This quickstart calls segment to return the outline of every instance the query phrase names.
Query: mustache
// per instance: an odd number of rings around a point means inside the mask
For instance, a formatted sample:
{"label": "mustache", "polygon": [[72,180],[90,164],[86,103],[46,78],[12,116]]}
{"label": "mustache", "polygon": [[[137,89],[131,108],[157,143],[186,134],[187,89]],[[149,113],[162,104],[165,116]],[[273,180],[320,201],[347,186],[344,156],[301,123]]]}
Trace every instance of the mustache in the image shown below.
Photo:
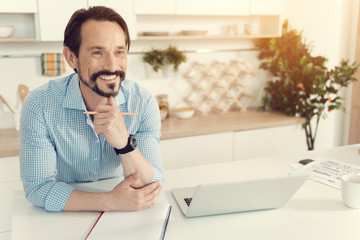
{"label": "mustache", "polygon": [[96,79],[101,75],[114,75],[119,76],[121,81],[124,80],[125,76],[125,72],[120,70],[113,72],[111,72],[106,70],[102,70],[98,72],[97,72],[93,74],[92,74],[90,79],[92,82],[96,82]]}

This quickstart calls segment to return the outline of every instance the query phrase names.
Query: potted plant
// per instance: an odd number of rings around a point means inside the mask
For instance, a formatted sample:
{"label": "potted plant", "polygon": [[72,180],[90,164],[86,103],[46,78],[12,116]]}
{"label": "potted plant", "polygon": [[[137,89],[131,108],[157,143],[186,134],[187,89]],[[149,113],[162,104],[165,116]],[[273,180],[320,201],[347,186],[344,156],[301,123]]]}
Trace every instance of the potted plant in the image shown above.
{"label": "potted plant", "polygon": [[162,68],[164,64],[165,60],[165,56],[164,51],[158,49],[154,49],[154,48],[149,51],[145,52],[142,59],[143,59],[144,62],[149,64],[155,72],[158,72],[160,68]]}
{"label": "potted plant", "polygon": [[306,142],[309,150],[313,151],[319,122],[321,117],[326,118],[326,113],[336,109],[344,109],[342,106],[342,99],[339,93],[340,89],[349,85],[351,82],[356,80],[353,76],[359,66],[355,63],[349,64],[349,60],[342,60],[340,64],[331,70],[327,69],[326,63],[327,59],[321,56],[312,56],[310,47],[302,40],[302,31],[298,31],[289,27],[287,19],[282,26],[282,36],[278,38],[256,40],[255,44],[260,50],[258,57],[261,61],[260,68],[271,72],[273,79],[267,82],[262,99],[262,104],[261,109],[264,110],[268,107],[276,111],[283,112],[288,115],[301,117],[305,118],[305,123],[301,126],[305,130],[306,138]]}
{"label": "potted plant", "polygon": [[175,73],[176,71],[177,73],[179,65],[187,60],[185,54],[181,51],[180,51],[174,46],[170,46],[164,50],[165,59],[165,63],[171,65],[173,65],[173,69]]}

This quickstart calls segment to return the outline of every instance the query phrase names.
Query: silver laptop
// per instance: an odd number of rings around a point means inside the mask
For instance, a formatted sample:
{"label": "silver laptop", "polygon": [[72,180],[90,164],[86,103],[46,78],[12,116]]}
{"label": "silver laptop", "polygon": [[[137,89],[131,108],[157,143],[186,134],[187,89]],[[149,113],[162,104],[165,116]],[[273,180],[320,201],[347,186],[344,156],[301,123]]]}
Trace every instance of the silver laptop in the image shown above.
{"label": "silver laptop", "polygon": [[192,217],[239,212],[251,211],[278,208],[284,205],[296,192],[308,178],[308,175],[303,174],[276,178],[236,182],[212,184],[201,184],[196,187],[186,188],[176,188],[172,189],[172,193],[182,211],[186,217]]}

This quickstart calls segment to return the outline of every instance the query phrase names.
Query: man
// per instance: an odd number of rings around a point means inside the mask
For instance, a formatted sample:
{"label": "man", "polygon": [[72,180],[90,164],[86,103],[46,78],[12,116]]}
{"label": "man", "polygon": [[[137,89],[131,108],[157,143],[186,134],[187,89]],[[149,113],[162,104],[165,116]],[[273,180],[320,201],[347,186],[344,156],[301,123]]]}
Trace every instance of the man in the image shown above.
{"label": "man", "polygon": [[[21,177],[24,187],[26,198],[35,205],[42,207],[49,211],[132,211],[150,207],[156,200],[161,189],[160,183],[163,179],[159,142],[161,123],[158,105],[154,97],[147,91],[125,77],[127,58],[130,42],[127,26],[123,18],[111,9],[104,7],[92,7],[86,10],[79,10],[74,13],[65,29],[63,54],[70,67],[77,72],[62,79],[51,81],[47,84],[31,92],[25,100],[21,120],[20,132],[21,136],[20,153]],[[111,191],[106,193],[90,193],[74,189],[69,183],[92,181],[121,176],[126,178]],[[131,112],[140,114],[137,116],[124,116],[120,112]],[[95,111],[95,115],[84,114],[85,111]]]}

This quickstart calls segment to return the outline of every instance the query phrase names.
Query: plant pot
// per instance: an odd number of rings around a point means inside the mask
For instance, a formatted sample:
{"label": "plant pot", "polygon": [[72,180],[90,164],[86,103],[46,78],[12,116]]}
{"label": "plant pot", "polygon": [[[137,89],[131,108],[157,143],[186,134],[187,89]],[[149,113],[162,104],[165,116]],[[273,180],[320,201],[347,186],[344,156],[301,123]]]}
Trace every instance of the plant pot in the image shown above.
{"label": "plant pot", "polygon": [[163,74],[162,69],[158,69],[158,70],[156,73],[155,71],[150,64],[145,63],[144,65],[145,71],[145,77],[148,79],[158,79],[163,78]]}
{"label": "plant pot", "polygon": [[173,65],[167,64],[163,66],[162,69],[165,79],[166,78],[176,77],[177,76],[177,72],[174,71]]}

